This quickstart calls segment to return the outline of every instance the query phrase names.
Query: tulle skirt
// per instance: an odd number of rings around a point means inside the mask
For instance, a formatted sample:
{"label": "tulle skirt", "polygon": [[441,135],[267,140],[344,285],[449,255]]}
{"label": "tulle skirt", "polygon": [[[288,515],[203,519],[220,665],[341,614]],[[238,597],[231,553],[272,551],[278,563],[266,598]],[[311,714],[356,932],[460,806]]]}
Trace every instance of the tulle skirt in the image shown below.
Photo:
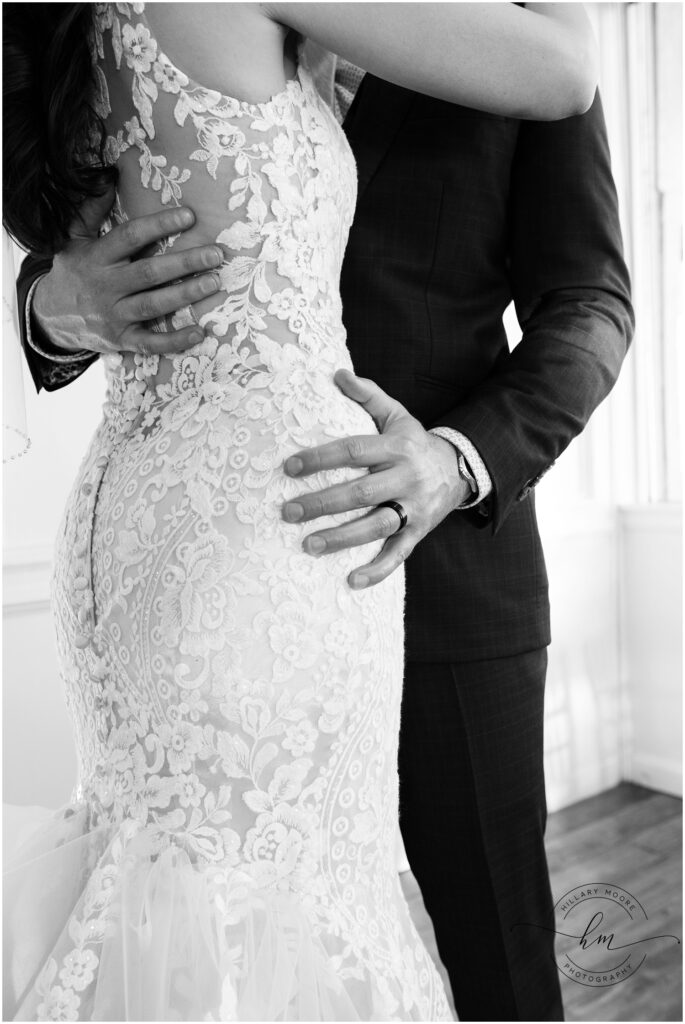
{"label": "tulle skirt", "polygon": [[240,869],[198,867],[178,845],[160,848],[144,828],[136,830],[133,822],[89,828],[87,806],[71,805],[48,816],[40,808],[22,830],[32,832],[7,859],[4,880],[4,1020],[242,1020],[387,1020],[387,1006],[368,982],[338,979],[324,937],[316,934],[306,910],[291,893],[255,894],[242,882]]}

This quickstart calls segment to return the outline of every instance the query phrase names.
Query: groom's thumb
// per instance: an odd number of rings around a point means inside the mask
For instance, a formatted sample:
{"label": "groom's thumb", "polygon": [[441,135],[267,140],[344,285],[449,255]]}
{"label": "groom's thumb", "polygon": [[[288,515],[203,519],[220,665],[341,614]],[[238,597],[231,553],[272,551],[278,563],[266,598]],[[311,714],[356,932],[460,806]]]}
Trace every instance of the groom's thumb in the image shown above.
{"label": "groom's thumb", "polygon": [[388,395],[373,381],[366,378],[359,377],[349,370],[341,369],[334,376],[334,381],[345,395],[362,405],[374,420],[380,432],[385,430],[394,415],[406,411],[399,403]]}

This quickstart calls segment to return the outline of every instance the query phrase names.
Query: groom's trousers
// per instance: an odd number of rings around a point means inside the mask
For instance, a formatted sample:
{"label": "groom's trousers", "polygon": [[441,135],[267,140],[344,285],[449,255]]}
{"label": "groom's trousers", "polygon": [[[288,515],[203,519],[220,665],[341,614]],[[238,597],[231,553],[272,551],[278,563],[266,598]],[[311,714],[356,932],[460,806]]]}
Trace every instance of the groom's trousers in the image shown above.
{"label": "groom's trousers", "polygon": [[400,825],[407,855],[434,926],[439,953],[449,975],[458,1017],[464,1021],[563,1021],[560,987],[553,949],[554,913],[544,846],[546,811],[543,765],[543,706],[547,652],[545,648],[510,657],[463,663],[408,663],[406,667],[400,739]]}

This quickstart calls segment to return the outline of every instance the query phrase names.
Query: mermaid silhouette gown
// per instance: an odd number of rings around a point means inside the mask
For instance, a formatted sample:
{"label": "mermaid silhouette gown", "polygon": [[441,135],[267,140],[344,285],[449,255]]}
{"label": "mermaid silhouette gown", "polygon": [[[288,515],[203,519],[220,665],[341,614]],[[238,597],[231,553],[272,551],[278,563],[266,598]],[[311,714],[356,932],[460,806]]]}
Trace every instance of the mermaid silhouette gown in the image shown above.
{"label": "mermaid silhouette gown", "polygon": [[315,559],[300,548],[307,529],[280,519],[283,500],[355,475],[353,471],[326,472],[303,482],[286,478],[282,463],[293,451],[351,434],[376,432],[368,413],[336,389],[333,372],[351,365],[341,318],[339,271],[355,201],[355,164],[345,138],[300,60],[296,78],[267,103],[243,103],[193,82],[160,51],[140,4],[94,4],[92,44],[100,113],[106,118],[108,159],[121,167],[119,219],[131,215],[141,190],[155,191],[162,203],[213,209],[212,233],[225,252],[220,303],[199,317],[208,334],[202,343],[177,357],[105,356],[107,391],[102,418],[78,472],[57,538],[53,598],[61,673],[77,742],[79,780],[70,802],[33,833],[6,871],[5,883],[5,1019],[78,1020],[450,1020],[442,983],[411,922],[395,868],[395,833],[398,810],[397,749],[403,665],[403,578],[400,571],[369,591],[353,592],[345,576],[373,555],[377,545]]}

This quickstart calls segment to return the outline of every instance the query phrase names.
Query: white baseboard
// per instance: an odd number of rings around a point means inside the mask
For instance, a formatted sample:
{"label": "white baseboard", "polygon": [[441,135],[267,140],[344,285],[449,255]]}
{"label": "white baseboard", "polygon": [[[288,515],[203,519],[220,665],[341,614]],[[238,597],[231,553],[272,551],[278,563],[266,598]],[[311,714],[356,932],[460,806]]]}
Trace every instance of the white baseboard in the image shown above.
{"label": "white baseboard", "polygon": [[676,796],[682,797],[683,791],[682,766],[673,761],[648,755],[633,754],[626,774],[627,780],[654,790],[661,791]]}

